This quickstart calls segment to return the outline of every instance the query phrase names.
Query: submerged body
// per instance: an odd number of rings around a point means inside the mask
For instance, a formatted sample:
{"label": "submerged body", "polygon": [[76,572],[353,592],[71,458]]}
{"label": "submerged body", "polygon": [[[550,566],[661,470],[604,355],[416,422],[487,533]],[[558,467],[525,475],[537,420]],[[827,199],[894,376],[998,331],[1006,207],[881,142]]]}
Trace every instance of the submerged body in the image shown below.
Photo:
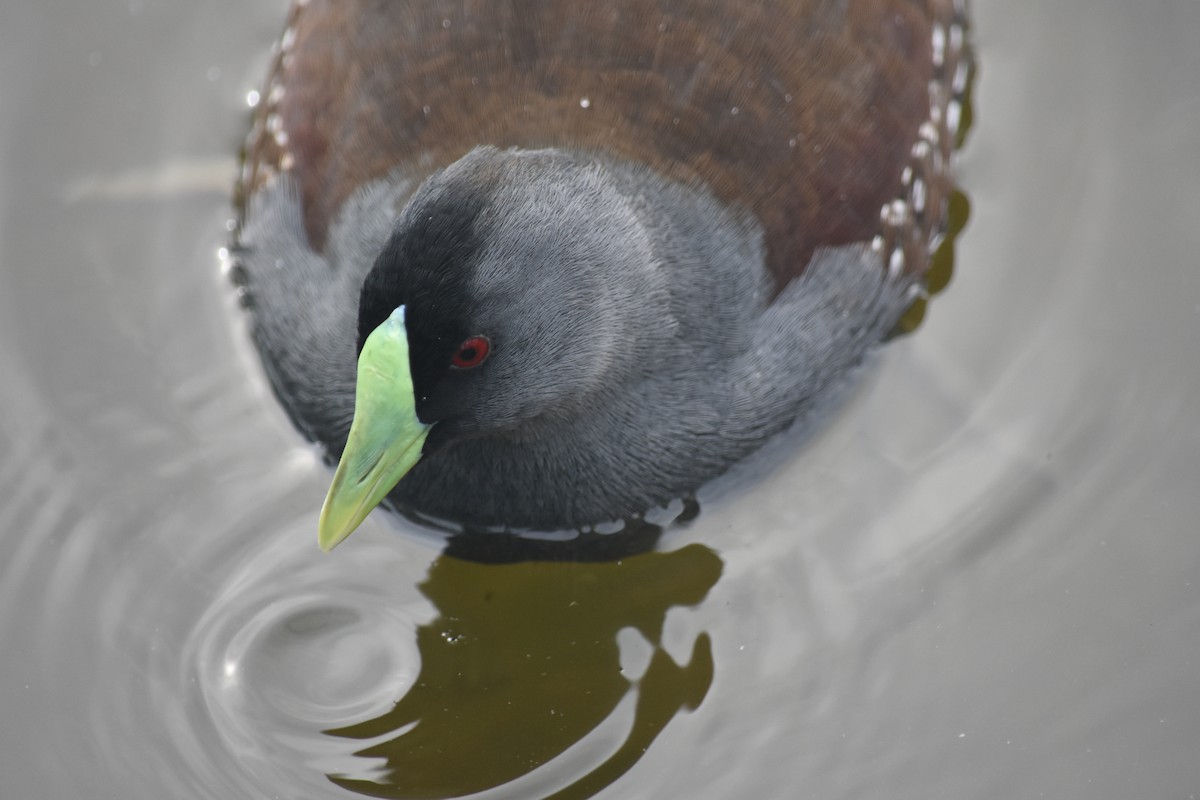
{"label": "submerged body", "polygon": [[[335,544],[384,495],[403,508],[473,526],[540,528],[578,527],[634,515],[695,490],[817,405],[891,328],[907,306],[944,223],[959,97],[966,80],[962,9],[952,0],[884,0],[739,3],[627,0],[600,8],[553,0],[510,4],[309,2],[294,7],[248,146],[237,257],[253,319],[253,333],[277,393],[300,430],[338,456],[352,439],[330,498],[353,495],[322,540]],[[404,428],[407,440],[389,450],[376,440]],[[355,415],[355,386],[374,405]]]}

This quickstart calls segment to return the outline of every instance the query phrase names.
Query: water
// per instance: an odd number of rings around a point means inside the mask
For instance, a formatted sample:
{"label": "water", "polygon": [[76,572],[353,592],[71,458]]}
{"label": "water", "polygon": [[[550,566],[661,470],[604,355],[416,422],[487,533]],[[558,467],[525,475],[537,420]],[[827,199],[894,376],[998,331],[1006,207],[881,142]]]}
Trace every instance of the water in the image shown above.
{"label": "water", "polygon": [[1194,681],[1200,665],[1200,366],[1200,158],[1200,5],[1188,0],[1141,3],[976,0],[976,124],[960,170],[973,204],[954,279],[916,334],[891,344],[852,399],[815,441],[663,539],[657,553],[612,564],[472,565],[440,554],[437,539],[375,519],[329,557],[315,548],[315,519],[329,476],[286,423],[259,373],[232,297],[216,270],[249,90],[258,85],[283,17],[282,3],[71,2],[52,6],[5,3],[0,18],[0,546],[0,798],[356,797],[327,778],[385,780],[389,752],[410,776],[453,776],[461,793],[514,775],[513,758],[526,758],[530,772],[486,797],[540,797],[573,784],[578,797],[614,781],[599,797],[1186,798],[1200,793],[1200,708]]}

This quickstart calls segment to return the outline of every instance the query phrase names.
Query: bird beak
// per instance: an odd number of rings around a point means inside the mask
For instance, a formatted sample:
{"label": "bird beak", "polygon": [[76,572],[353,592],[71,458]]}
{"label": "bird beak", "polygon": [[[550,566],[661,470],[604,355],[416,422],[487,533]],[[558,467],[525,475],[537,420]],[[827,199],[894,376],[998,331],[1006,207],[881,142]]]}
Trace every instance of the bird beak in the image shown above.
{"label": "bird beak", "polygon": [[358,360],[354,416],[346,444],[319,518],[318,539],[321,548],[327,552],[348,537],[420,459],[423,445],[431,426],[423,423],[417,418],[404,317],[404,306],[400,307],[367,337]]}

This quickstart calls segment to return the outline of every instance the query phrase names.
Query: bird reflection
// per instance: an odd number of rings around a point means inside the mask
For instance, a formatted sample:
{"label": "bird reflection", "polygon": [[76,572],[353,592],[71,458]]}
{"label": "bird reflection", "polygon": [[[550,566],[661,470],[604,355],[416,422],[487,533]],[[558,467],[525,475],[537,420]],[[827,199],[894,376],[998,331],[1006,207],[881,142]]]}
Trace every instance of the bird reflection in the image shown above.
{"label": "bird reflection", "polygon": [[[334,784],[368,796],[399,798],[457,798],[509,783],[552,761],[611,717],[620,702],[633,693],[633,718],[619,747],[609,749],[601,764],[549,796],[556,798],[590,798],[632,767],[676,713],[698,707],[713,680],[711,638],[704,632],[695,637],[687,663],[679,664],[662,648],[663,625],[669,608],[700,604],[719,577],[723,566],[713,550],[694,544],[669,553],[646,552],[610,561],[554,560],[543,542],[534,559],[491,564],[470,560],[453,544],[433,563],[420,591],[439,609],[438,617],[416,631],[422,666],[413,687],[386,713],[377,718],[327,732],[336,737],[378,740],[356,754],[385,764],[368,779],[329,775]],[[641,676],[624,675],[618,633],[630,628],[643,637],[651,655]]]}

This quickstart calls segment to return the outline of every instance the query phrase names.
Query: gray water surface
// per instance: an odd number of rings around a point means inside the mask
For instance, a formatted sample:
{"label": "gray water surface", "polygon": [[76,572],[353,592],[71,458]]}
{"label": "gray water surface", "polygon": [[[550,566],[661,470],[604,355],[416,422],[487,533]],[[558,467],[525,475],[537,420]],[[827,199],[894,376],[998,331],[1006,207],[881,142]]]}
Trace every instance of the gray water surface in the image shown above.
{"label": "gray water surface", "polygon": [[[371,722],[406,697],[450,731],[434,743],[477,770],[510,741],[560,731],[541,767],[479,797],[541,797],[581,779],[642,742],[597,796],[613,798],[1186,798],[1200,796],[1200,55],[1200,4],[1193,1],[975,0],[975,125],[960,163],[972,210],[952,281],[915,334],[889,344],[845,407],[815,439],[664,537],[657,553],[621,565],[476,568],[442,556],[435,536],[376,517],[330,556],[315,548],[316,517],[330,474],[288,424],[269,393],[218,263],[250,91],[259,85],[286,6],[281,2],[81,2],[0,5],[0,799],[354,798],[327,776],[380,780],[386,760],[354,753],[407,734],[391,728],[364,742],[322,732]],[[463,703],[462,683],[429,688],[440,664],[499,630],[496,641],[455,662],[475,686],[507,686],[506,704]],[[485,582],[508,604],[494,617],[471,600]],[[595,637],[585,652],[564,638],[579,630],[574,601]],[[512,666],[537,655],[545,668]]]}

